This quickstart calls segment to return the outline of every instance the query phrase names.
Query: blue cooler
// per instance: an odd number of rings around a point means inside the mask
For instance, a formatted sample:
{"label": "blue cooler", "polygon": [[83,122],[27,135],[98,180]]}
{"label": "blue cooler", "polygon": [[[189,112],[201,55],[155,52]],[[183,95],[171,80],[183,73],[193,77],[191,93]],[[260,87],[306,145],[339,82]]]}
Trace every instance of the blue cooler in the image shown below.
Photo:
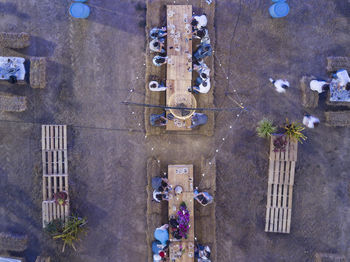
{"label": "blue cooler", "polygon": [[80,3],[72,3],[69,10],[71,16],[75,18],[81,18],[83,19],[88,17],[90,13],[90,8],[86,4]]}
{"label": "blue cooler", "polygon": [[285,2],[287,0],[272,0],[272,2]]}
{"label": "blue cooler", "polygon": [[289,7],[287,3],[281,1],[274,4],[269,8],[269,12],[272,17],[274,18],[278,18],[285,17],[289,12]]}

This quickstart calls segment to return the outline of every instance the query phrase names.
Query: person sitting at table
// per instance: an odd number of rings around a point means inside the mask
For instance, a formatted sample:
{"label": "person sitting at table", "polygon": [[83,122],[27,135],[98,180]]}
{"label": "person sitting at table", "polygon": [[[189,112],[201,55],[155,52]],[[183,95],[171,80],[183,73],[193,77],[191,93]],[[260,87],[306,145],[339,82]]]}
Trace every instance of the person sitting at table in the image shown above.
{"label": "person sitting at table", "polygon": [[169,201],[167,200],[169,200],[169,196],[168,192],[161,192],[157,190],[154,190],[153,193],[153,198],[156,202],[160,203],[163,200]]}
{"label": "person sitting at table", "polygon": [[210,44],[200,44],[198,48],[194,54],[194,58],[198,60],[201,59],[205,58],[206,56],[210,56],[212,53],[212,48]]}
{"label": "person sitting at table", "polygon": [[194,199],[196,199],[201,205],[205,206],[211,203],[212,203],[213,199],[213,197],[207,192],[200,192],[199,194],[197,187],[194,191]]}
{"label": "person sitting at table", "polygon": [[150,91],[165,91],[167,88],[164,84],[163,82],[158,83],[157,81],[150,81],[149,83],[149,87]]}
{"label": "person sitting at table", "polygon": [[191,24],[194,30],[198,30],[202,29],[202,28],[207,26],[207,18],[205,14],[204,14],[200,16],[193,16],[192,19]]}
{"label": "person sitting at table", "polygon": [[202,61],[204,60],[195,60],[193,63],[193,69],[199,74],[205,73],[209,78],[210,75],[210,68]]}
{"label": "person sitting at table", "polygon": [[169,225],[167,224],[165,224],[160,227],[156,228],[156,230],[154,232],[154,238],[159,241],[160,241],[163,246],[167,246],[168,245],[169,235],[168,229]]}
{"label": "person sitting at table", "polygon": [[166,27],[163,27],[159,28],[154,28],[150,30],[150,36],[152,39],[156,39],[163,38],[167,35],[167,31]]}
{"label": "person sitting at table", "polygon": [[153,60],[153,64],[156,66],[160,66],[167,63],[167,59],[169,58],[161,56],[158,55],[154,57]]}
{"label": "person sitting at table", "polygon": [[152,39],[154,40],[150,41],[149,46],[150,50],[154,52],[163,53],[165,53],[166,52],[164,48],[162,47],[164,47],[164,43],[160,41],[158,40],[160,39]]}
{"label": "person sitting at table", "polygon": [[329,89],[329,83],[325,82],[327,81],[317,80],[311,80],[310,83],[310,89],[314,91],[317,91],[319,93],[323,93],[325,91]]}
{"label": "person sitting at table", "polygon": [[305,114],[303,120],[303,124],[309,128],[313,128],[318,126],[320,122],[321,121],[317,118],[308,114]]}
{"label": "person sitting at table", "polygon": [[347,89],[345,90],[349,90],[350,88],[350,78],[348,73],[347,70],[343,69],[341,69],[337,71],[336,72],[333,76],[333,78],[337,81],[341,88],[342,87]]}
{"label": "person sitting at table", "polygon": [[201,43],[206,44],[210,44],[210,41],[208,29],[204,27],[204,28],[201,29],[196,31],[193,33],[193,37],[196,38],[201,39]]}
{"label": "person sitting at table", "polygon": [[[202,261],[209,261],[211,253],[210,247],[208,246],[204,246],[202,245],[197,243],[195,246],[194,254],[197,259],[202,259]],[[199,261],[201,260],[197,260]]]}
{"label": "person sitting at table", "polygon": [[210,79],[208,78],[204,79],[200,77],[199,76],[196,80],[196,83],[197,85],[190,88],[189,90],[190,92],[199,93],[208,93],[211,87],[210,83]]}
{"label": "person sitting at table", "polygon": [[162,126],[166,126],[168,124],[168,120],[165,116],[165,112],[161,114],[151,114],[150,117],[150,124],[153,126],[159,127]]}
{"label": "person sitting at table", "polygon": [[194,113],[191,117],[191,126],[188,128],[192,128],[191,129],[196,127],[202,125],[206,124],[208,120],[208,116],[206,114],[202,113]]}

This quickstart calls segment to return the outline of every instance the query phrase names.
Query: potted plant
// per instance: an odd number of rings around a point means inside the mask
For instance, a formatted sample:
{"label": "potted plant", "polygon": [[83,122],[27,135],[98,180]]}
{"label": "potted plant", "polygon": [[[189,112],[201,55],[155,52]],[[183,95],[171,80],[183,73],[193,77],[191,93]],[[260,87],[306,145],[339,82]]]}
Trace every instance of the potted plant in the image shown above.
{"label": "potted plant", "polygon": [[276,126],[274,126],[272,121],[266,118],[263,118],[262,120],[258,122],[258,127],[256,128],[257,134],[259,137],[266,138],[270,137],[277,129]]}
{"label": "potted plant", "polygon": [[292,122],[290,123],[287,118],[286,121],[286,123],[284,127],[285,133],[290,139],[295,139],[301,143],[303,139],[304,141],[308,138],[301,132],[305,129],[300,123],[296,122]]}
{"label": "potted plant", "polygon": [[68,196],[67,192],[63,191],[59,191],[61,192],[54,193],[54,195],[55,203],[63,206],[66,205],[68,197]]}
{"label": "potted plant", "polygon": [[276,135],[276,137],[273,141],[274,148],[273,151],[276,152],[285,152],[287,143],[287,139],[285,135],[283,134],[281,135]]}

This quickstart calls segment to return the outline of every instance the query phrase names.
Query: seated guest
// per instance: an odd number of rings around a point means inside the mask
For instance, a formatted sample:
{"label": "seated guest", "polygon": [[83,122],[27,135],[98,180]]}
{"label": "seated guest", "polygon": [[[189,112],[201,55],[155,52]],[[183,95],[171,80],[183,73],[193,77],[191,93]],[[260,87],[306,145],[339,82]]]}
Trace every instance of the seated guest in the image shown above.
{"label": "seated guest", "polygon": [[317,118],[307,114],[306,113],[303,119],[303,124],[309,128],[313,128],[318,126],[320,122],[321,121]]}
{"label": "seated guest", "polygon": [[188,128],[194,128],[198,126],[206,124],[208,120],[208,116],[206,114],[200,113],[194,113],[191,118],[191,126]]}
{"label": "seated guest", "polygon": [[168,227],[169,227],[168,224],[164,224],[164,225],[158,228],[154,231],[154,238],[159,241],[160,241],[163,246],[167,246],[169,238]]}
{"label": "seated guest", "polygon": [[152,91],[165,91],[167,87],[166,87],[162,81],[160,84],[156,81],[150,81],[149,85],[149,89]]}
{"label": "seated guest", "polygon": [[163,28],[154,28],[150,30],[150,36],[152,39],[156,39],[165,37],[167,34],[167,32],[166,27],[161,27]]}
{"label": "seated guest", "polygon": [[200,192],[200,194],[196,188],[194,191],[194,199],[196,199],[201,205],[205,206],[209,204],[213,201],[213,198],[209,193],[205,192]]}
{"label": "seated guest", "polygon": [[150,119],[150,124],[153,126],[160,127],[158,126],[163,126],[167,125],[168,121],[169,120],[165,117],[165,113],[161,113],[163,114],[151,114]]}
{"label": "seated guest", "polygon": [[193,86],[189,91],[191,91],[195,93],[207,93],[209,92],[211,87],[210,83],[210,79],[209,78],[205,79],[198,77],[196,80],[197,86]]}
{"label": "seated guest", "polygon": [[193,37],[196,38],[201,39],[201,43],[206,44],[210,44],[210,42],[209,33],[207,28],[203,28],[199,30],[198,30],[193,33]]}
{"label": "seated guest", "polygon": [[311,80],[310,83],[310,89],[314,91],[318,91],[316,92],[321,93],[329,89],[329,83],[325,82],[327,81],[317,80]]}
{"label": "seated guest", "polygon": [[149,46],[150,50],[154,52],[163,53],[165,53],[166,52],[164,48],[163,49],[164,45],[162,42],[157,39],[152,39],[154,40],[150,41]]}
{"label": "seated guest", "polygon": [[205,58],[206,56],[210,56],[212,53],[212,48],[210,44],[200,44],[198,48],[194,54],[194,58],[198,60],[201,59]]}
{"label": "seated guest", "polygon": [[168,180],[167,178],[163,178],[159,176],[152,178],[152,188],[161,192],[168,191],[171,189],[170,185],[168,184]]}
{"label": "seated guest", "polygon": [[[195,258],[197,258],[199,262],[200,261],[210,261],[211,250],[210,250],[209,246],[203,246],[199,244],[196,244],[195,247]],[[202,260],[199,260],[200,259]]]}
{"label": "seated guest", "polygon": [[202,61],[204,60],[197,60],[193,62],[193,69],[200,74],[205,73],[209,78],[210,74],[210,68]]}
{"label": "seated guest", "polygon": [[350,88],[350,78],[348,73],[347,70],[343,69],[339,69],[333,76],[335,80],[336,79],[341,87],[346,88],[346,90],[349,90]]}
{"label": "seated guest", "polygon": [[154,57],[153,60],[153,64],[156,66],[160,66],[167,63],[167,59],[169,58],[161,56],[158,55]]}
{"label": "seated guest", "polygon": [[153,192],[153,198],[156,202],[160,203],[163,200],[169,201],[167,200],[169,200],[169,196],[168,192],[162,192],[155,190]]}
{"label": "seated guest", "polygon": [[207,18],[205,14],[204,14],[200,16],[193,16],[192,19],[191,24],[195,30],[199,30],[202,29],[202,28],[207,26]]}

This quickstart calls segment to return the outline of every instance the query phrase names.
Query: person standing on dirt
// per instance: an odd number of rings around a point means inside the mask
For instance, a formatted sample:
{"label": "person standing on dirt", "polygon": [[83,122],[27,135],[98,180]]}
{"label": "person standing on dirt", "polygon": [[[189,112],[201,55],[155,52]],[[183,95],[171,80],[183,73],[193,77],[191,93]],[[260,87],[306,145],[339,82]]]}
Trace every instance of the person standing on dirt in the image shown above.
{"label": "person standing on dirt", "polygon": [[319,93],[323,93],[325,91],[329,89],[329,83],[325,82],[327,81],[317,80],[311,80],[310,83],[310,89],[314,91],[317,91]]}
{"label": "person standing on dirt", "polygon": [[310,128],[314,128],[318,126],[320,122],[321,121],[317,118],[308,114],[305,114],[303,119],[303,123],[306,127]]}

